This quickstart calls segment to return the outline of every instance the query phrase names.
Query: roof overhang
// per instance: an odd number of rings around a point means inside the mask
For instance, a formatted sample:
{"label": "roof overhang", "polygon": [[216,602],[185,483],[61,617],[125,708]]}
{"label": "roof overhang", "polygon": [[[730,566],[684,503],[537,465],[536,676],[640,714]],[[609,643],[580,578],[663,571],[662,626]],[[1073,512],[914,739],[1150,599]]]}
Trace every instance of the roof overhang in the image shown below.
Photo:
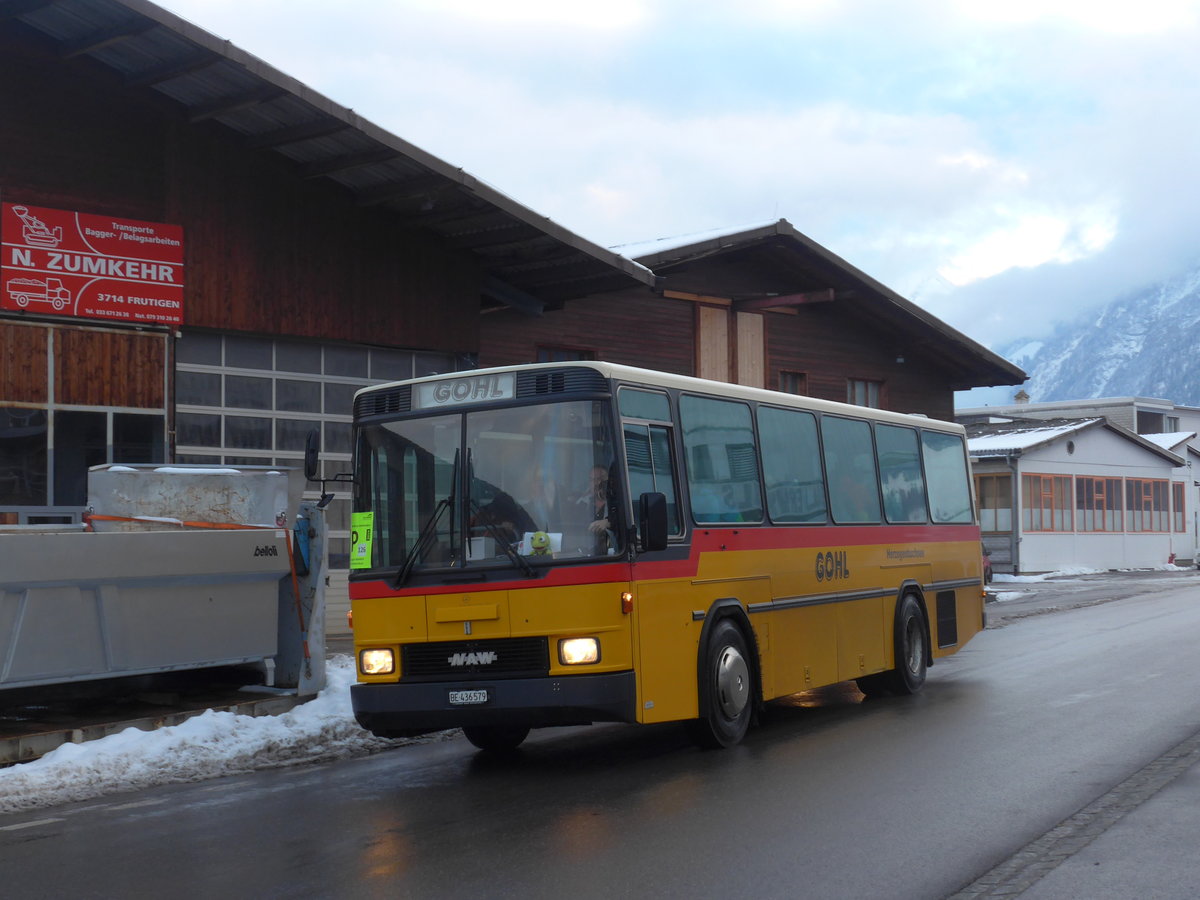
{"label": "roof overhang", "polygon": [[234,45],[145,0],[0,0],[0,28],[16,21],[44,39],[63,60],[85,58],[114,72],[127,91],[157,95],[194,127],[217,123],[237,138],[249,153],[270,153],[285,161],[299,179],[321,179],[335,184],[361,206],[378,208],[408,227],[435,232],[451,246],[473,254],[490,280],[484,294],[530,313],[559,306],[566,300],[599,292],[654,284],[653,275],[641,265],[587,240],[527,208],[470,175],[384,130]]}
{"label": "roof overhang", "polygon": [[[893,330],[904,337],[897,347],[906,354],[928,353],[949,372],[954,391],[983,386],[1020,384],[1029,377],[1022,369],[993,353],[861,271],[794,228],[785,218],[739,231],[618,247],[658,274],[662,290],[725,296],[736,310],[792,309],[816,303],[836,303],[850,315]],[[719,256],[723,263],[720,267],[706,264]]]}

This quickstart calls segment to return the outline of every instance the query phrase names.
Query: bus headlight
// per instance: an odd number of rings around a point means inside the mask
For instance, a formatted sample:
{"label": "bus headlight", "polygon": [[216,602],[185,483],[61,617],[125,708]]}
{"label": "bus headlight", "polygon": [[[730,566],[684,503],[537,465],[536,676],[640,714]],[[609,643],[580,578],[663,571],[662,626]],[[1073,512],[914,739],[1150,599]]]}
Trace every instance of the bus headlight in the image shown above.
{"label": "bus headlight", "polygon": [[592,637],[587,638],[576,638],[560,640],[558,645],[560,662],[565,666],[593,664],[599,661],[600,656],[598,639]]}
{"label": "bus headlight", "polygon": [[385,675],[392,674],[395,670],[395,655],[393,649],[374,649],[362,650],[359,655],[359,670],[364,675]]}

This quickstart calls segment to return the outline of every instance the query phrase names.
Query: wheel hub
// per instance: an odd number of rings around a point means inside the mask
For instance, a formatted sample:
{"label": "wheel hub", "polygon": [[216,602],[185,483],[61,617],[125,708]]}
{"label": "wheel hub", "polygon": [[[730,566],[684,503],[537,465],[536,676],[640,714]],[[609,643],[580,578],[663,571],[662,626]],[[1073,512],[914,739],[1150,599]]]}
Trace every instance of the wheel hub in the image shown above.
{"label": "wheel hub", "polygon": [[716,683],[719,707],[724,715],[731,719],[737,718],[748,704],[750,695],[749,687],[750,683],[749,669],[745,660],[735,647],[725,647],[718,660]]}

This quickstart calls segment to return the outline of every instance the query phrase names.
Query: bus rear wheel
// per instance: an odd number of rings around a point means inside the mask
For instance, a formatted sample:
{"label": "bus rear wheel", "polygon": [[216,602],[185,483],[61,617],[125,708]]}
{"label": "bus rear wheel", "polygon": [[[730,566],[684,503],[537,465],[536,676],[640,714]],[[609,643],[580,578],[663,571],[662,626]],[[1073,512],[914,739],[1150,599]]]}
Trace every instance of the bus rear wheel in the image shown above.
{"label": "bus rear wheel", "polygon": [[468,741],[473,745],[481,750],[496,753],[512,752],[525,740],[531,728],[525,726],[505,725],[494,726],[464,726],[462,730]]}
{"label": "bus rear wheel", "polygon": [[687,723],[689,734],[694,742],[704,748],[718,749],[733,746],[741,741],[749,728],[754,706],[754,682],[746,639],[741,629],[727,619],[717,624],[709,638],[701,666],[700,717]]}
{"label": "bus rear wheel", "polygon": [[927,634],[924,617],[919,603],[912,594],[905,594],[897,610],[894,639],[896,665],[893,670],[857,679],[856,684],[866,697],[875,697],[887,694],[906,695],[915,694],[923,687],[927,672]]}

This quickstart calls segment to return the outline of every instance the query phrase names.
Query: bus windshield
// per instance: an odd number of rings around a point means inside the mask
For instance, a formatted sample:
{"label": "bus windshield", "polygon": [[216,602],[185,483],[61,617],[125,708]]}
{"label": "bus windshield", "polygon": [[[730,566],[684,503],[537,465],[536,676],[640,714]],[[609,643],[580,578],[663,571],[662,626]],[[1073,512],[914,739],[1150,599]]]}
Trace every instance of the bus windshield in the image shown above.
{"label": "bus windshield", "polygon": [[524,567],[561,559],[587,559],[621,553],[620,503],[610,419],[606,404],[590,399],[403,419],[359,428],[359,480],[354,509],[373,512],[372,568],[413,569],[495,565]]}

